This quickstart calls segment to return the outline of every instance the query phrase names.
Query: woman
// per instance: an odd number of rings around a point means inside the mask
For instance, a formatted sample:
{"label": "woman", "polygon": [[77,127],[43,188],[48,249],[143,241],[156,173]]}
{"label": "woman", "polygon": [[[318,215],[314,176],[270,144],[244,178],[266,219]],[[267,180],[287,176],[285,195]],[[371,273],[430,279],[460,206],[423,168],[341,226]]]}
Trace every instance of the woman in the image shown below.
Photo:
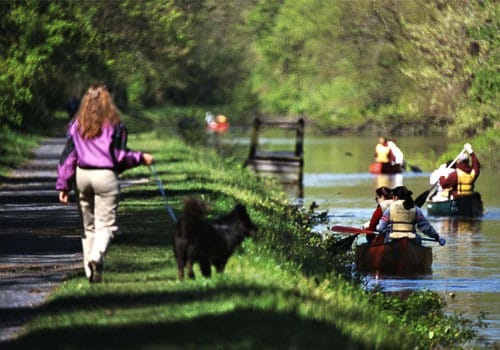
{"label": "woman", "polygon": [[393,191],[393,201],[384,213],[377,226],[377,231],[381,232],[385,237],[386,242],[392,239],[408,238],[415,239],[420,243],[420,238],[416,233],[416,228],[442,245],[446,243],[445,239],[440,237],[424,216],[421,209],[414,204],[412,197],[412,192],[408,190],[405,186],[398,186]]}
{"label": "woman", "polygon": [[[371,217],[370,221],[365,224],[364,227],[365,228],[372,231],[375,231],[378,223],[383,214],[389,207],[392,202],[392,191],[389,187],[383,186],[376,189],[376,194],[375,199],[377,203],[377,206]],[[368,243],[383,243],[383,237],[369,234],[366,236]]]}
{"label": "woman", "polygon": [[127,134],[125,126],[121,121],[119,112],[114,103],[110,93],[105,85],[92,85],[83,97],[78,111],[68,127],[66,144],[60,158],[56,188],[59,192],[59,201],[64,204],[68,203],[69,193],[76,180],[76,186],[77,198],[84,228],[82,239],[84,270],[90,283],[101,282],[103,269],[104,257],[115,232],[118,228],[116,224],[116,212],[118,203],[119,189],[118,174],[127,169],[143,164],[150,165],[153,161],[152,155],[127,149]]}

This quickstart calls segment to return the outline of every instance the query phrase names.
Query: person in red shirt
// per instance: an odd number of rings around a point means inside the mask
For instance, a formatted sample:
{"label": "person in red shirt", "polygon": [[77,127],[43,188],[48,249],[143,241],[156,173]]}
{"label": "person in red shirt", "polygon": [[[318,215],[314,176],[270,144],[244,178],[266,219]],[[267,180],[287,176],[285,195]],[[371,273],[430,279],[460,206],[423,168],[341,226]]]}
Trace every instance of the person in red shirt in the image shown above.
{"label": "person in red shirt", "polygon": [[[372,231],[376,231],[376,227],[379,221],[386,209],[388,209],[393,200],[392,201],[393,196],[392,191],[389,187],[383,186],[376,189],[375,193],[376,193],[375,199],[377,203],[377,206],[371,217],[370,221],[365,224],[364,227],[365,228]],[[383,243],[383,237],[370,234],[366,236],[368,243]]]}

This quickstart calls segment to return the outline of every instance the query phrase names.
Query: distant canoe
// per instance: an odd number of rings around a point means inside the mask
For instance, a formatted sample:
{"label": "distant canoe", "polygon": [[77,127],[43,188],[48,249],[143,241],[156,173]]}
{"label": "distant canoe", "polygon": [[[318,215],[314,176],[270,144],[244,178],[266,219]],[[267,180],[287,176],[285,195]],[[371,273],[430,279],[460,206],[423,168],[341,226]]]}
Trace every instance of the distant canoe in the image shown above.
{"label": "distant canoe", "polygon": [[356,266],[361,271],[366,272],[403,275],[426,274],[431,273],[432,257],[432,248],[423,246],[416,243],[414,239],[403,238],[399,239],[395,239],[387,243],[375,244],[363,244],[356,246],[355,257]]}
{"label": "distant canoe", "polygon": [[403,171],[402,167],[398,164],[393,165],[389,163],[374,162],[370,164],[369,169],[370,173],[375,174],[398,174],[403,172]]}
{"label": "distant canoe", "polygon": [[427,204],[427,210],[429,215],[436,216],[462,216],[471,217],[482,216],[484,212],[483,204],[481,199],[481,195],[477,192],[474,192],[472,195],[466,196],[451,200],[447,201],[436,201],[438,202],[428,201]]}

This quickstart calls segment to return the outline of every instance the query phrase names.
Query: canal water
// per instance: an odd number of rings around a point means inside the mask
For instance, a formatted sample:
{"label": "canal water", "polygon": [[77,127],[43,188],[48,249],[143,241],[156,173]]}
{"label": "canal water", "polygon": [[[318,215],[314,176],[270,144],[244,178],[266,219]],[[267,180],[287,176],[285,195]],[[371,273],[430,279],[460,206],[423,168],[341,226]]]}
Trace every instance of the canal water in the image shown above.
{"label": "canal water", "polygon": [[[446,299],[448,310],[475,319],[483,312],[487,312],[484,320],[488,326],[479,330],[481,345],[500,344],[500,262],[498,256],[500,249],[500,197],[497,174],[483,169],[476,183],[476,190],[481,193],[486,211],[483,217],[473,219],[428,217],[429,221],[448,242],[442,247],[432,242],[424,242],[433,248],[432,274],[410,278],[387,276],[368,276],[368,286],[378,286],[387,291],[430,290],[437,292]],[[330,137],[306,135],[304,142],[304,181],[303,198],[292,198],[307,208],[314,200],[319,206],[318,211],[328,211],[328,222],[317,226],[314,230],[328,234],[331,225],[341,225],[359,227],[370,218],[375,207],[374,190],[381,185],[404,185],[414,192],[414,198],[430,187],[429,176],[432,169],[430,165],[447,149],[449,141],[444,137],[401,137],[396,141],[404,153],[406,161],[417,171],[419,167],[423,172],[409,171],[397,176],[371,175],[367,168],[372,161],[377,137],[343,136]],[[271,149],[293,149],[294,138],[275,136],[260,138],[262,145]],[[365,238],[359,235],[356,244],[362,243]],[[457,154],[462,150],[458,145]],[[482,155],[477,154],[480,161]]]}

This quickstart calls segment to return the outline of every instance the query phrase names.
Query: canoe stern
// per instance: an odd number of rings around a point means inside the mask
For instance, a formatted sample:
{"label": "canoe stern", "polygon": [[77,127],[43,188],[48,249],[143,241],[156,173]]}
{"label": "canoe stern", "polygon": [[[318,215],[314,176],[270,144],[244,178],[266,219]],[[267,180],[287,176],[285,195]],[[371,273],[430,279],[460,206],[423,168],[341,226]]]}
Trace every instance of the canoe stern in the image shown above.
{"label": "canoe stern", "polygon": [[393,240],[389,243],[372,245],[364,244],[356,246],[355,258],[357,267],[360,271],[367,272],[404,275],[419,274],[427,274],[432,272],[432,248],[423,246],[407,238]]}

